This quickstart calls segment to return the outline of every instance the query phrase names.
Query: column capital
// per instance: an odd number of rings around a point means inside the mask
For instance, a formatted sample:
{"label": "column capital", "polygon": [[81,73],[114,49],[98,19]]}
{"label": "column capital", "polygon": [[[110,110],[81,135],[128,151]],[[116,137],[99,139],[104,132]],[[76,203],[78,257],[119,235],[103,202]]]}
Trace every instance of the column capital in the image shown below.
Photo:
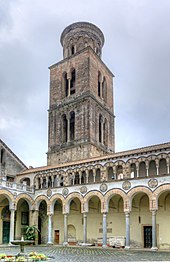
{"label": "column capital", "polygon": [[124,212],[126,217],[129,217],[130,215],[130,211],[129,210]]}
{"label": "column capital", "polygon": [[47,216],[53,216],[53,213],[49,212],[47,212]]}
{"label": "column capital", "polygon": [[157,211],[155,208],[154,210],[150,210],[153,216],[156,215]]}

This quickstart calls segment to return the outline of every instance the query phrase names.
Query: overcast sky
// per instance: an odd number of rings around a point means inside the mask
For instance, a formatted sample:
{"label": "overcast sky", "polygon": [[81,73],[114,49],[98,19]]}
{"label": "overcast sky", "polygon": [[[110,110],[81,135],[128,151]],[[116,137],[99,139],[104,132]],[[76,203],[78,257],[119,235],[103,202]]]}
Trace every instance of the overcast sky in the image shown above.
{"label": "overcast sky", "polygon": [[170,0],[88,0],[84,1],[76,0],[0,0],[0,137],[26,165],[38,166],[46,165],[47,137],[47,115],[49,95],[49,72],[48,67],[62,59],[62,49],[60,43],[60,36],[65,27],[74,22],[81,21],[91,22],[98,26],[104,34],[105,40],[102,59],[115,76],[114,83],[114,104],[116,119],[116,152],[170,141],[170,11]]}

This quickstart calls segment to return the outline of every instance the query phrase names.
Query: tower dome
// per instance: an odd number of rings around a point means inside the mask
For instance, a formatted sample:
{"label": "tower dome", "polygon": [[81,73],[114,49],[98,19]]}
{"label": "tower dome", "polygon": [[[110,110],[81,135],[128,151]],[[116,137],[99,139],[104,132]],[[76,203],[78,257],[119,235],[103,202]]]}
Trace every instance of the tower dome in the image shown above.
{"label": "tower dome", "polygon": [[102,48],[104,44],[104,36],[102,32],[98,27],[91,23],[85,22],[78,22],[72,24],[65,28],[61,35],[61,39],[60,40],[61,44],[63,47],[63,54],[64,58],[68,57],[82,50],[88,46],[90,46],[95,52],[101,58]]}

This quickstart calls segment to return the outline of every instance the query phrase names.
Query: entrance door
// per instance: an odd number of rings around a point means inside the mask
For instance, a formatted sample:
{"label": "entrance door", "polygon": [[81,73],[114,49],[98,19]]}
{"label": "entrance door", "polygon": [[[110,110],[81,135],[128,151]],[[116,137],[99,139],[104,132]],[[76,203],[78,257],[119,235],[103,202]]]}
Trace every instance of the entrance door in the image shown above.
{"label": "entrance door", "polygon": [[144,226],[144,248],[151,248],[152,246],[152,226]]}
{"label": "entrance door", "polygon": [[3,243],[6,244],[4,243],[9,243],[10,228],[10,222],[6,221],[3,221]]}
{"label": "entrance door", "polygon": [[59,230],[55,230],[55,243],[58,244],[59,244]]}

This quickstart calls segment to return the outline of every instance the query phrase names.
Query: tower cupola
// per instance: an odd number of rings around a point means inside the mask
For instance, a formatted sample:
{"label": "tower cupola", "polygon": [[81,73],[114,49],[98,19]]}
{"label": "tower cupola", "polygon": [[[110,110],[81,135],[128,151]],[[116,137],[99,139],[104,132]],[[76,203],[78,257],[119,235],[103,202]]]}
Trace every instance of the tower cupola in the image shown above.
{"label": "tower cupola", "polygon": [[71,56],[89,46],[93,49],[98,56],[101,57],[102,49],[102,48],[104,44],[104,36],[102,32],[98,27],[93,24],[86,22],[78,22],[72,24],[65,28],[61,35],[61,37],[60,41],[63,47],[63,54],[64,58],[70,57]]}

